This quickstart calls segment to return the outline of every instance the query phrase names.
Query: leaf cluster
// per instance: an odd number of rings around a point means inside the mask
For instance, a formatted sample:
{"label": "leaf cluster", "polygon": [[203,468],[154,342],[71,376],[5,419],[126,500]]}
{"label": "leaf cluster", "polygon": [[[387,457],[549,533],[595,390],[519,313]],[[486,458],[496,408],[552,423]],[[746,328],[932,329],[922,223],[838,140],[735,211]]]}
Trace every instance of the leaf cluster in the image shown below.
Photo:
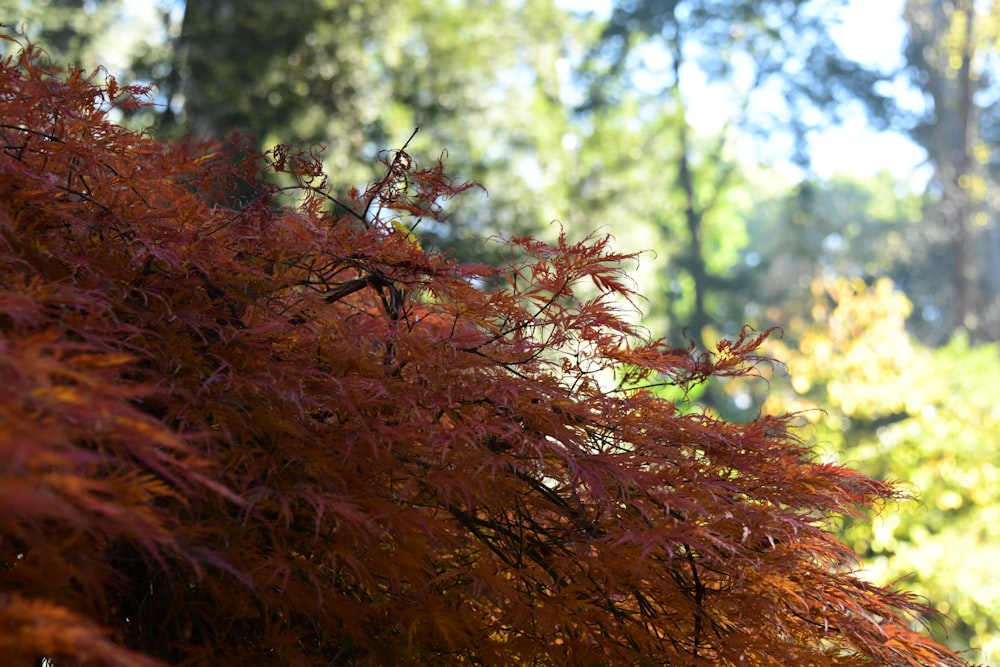
{"label": "leaf cluster", "polygon": [[[963,665],[961,660],[909,626],[925,609],[910,595],[871,585],[853,574],[854,554],[827,531],[830,520],[894,496],[894,488],[841,467],[819,464],[779,417],[738,424],[679,409],[644,386],[667,379],[685,388],[710,376],[749,374],[762,336],[747,332],[705,357],[645,339],[629,319],[628,255],[613,251],[607,238],[545,244],[526,237],[500,241],[514,258],[502,268],[464,265],[423,249],[401,230],[440,213],[440,203],[469,186],[451,181],[440,163],[422,170],[403,149],[384,155],[385,177],[342,200],[329,190],[314,154],[282,146],[265,155],[197,142],[161,144],[108,122],[107,111],[122,98],[115,82],[42,66],[29,49],[3,62],[0,74],[0,501],[0,662],[104,665],[453,664]],[[265,176],[276,169],[295,176],[302,204],[282,207],[283,191]]]}

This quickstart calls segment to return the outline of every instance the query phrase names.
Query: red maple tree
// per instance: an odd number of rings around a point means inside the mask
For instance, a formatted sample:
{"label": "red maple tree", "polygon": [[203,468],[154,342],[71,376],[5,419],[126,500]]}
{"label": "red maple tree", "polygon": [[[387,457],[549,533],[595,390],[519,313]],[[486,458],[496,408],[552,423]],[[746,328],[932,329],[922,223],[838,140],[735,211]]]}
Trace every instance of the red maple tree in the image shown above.
{"label": "red maple tree", "polygon": [[[704,413],[683,411],[653,391],[658,382],[688,388],[711,376],[752,374],[761,335],[747,333],[708,356],[646,340],[622,307],[634,298],[623,270],[629,258],[598,237],[578,243],[509,239],[512,261],[501,268],[462,265],[419,246],[406,227],[440,214],[443,201],[463,190],[438,165],[420,169],[403,149],[385,155],[385,178],[343,200],[329,190],[317,154],[279,147],[265,156],[193,141],[165,145],[112,123],[108,114],[146,91],[42,64],[30,47],[1,63],[0,87],[0,663],[110,666],[195,665],[963,665],[963,661],[910,626],[929,611],[906,593],[876,587],[855,574],[855,556],[828,531],[830,521],[893,497],[893,487],[817,460],[779,418],[731,424]],[[283,192],[267,173],[294,175],[303,204],[281,206]]]}

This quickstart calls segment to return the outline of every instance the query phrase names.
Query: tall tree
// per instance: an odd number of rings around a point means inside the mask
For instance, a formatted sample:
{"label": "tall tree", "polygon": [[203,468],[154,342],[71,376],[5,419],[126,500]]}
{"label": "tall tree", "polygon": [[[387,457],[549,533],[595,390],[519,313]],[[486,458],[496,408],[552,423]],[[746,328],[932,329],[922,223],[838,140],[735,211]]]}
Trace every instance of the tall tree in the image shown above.
{"label": "tall tree", "polygon": [[[944,327],[938,333],[938,343],[955,329],[965,329],[974,340],[1000,340],[1000,222],[996,215],[998,197],[1000,197],[1000,136],[990,133],[989,127],[995,127],[993,111],[1000,88],[996,73],[999,60],[1000,2],[974,2],[973,0],[907,0],[904,16],[910,30],[906,55],[912,82],[924,93],[927,102],[925,113],[913,127],[913,136],[927,151],[935,170],[929,193],[927,236],[936,244],[949,249],[940,266],[950,278],[944,284],[948,289],[934,305],[942,310]],[[984,127],[984,117],[992,125]]]}
{"label": "tall tree", "polygon": [[[731,134],[725,129],[717,140],[698,142],[692,130],[687,78],[703,76],[728,88],[733,103],[727,126],[752,133],[783,138],[796,148],[796,156],[805,162],[805,138],[809,127],[804,120],[817,112],[836,116],[842,103],[860,98],[880,113],[890,102],[871,91],[877,76],[843,57],[826,29],[830,14],[807,2],[751,2],[695,1],[617,3],[590,62],[590,107],[616,101],[622,91],[635,87],[648,91],[647,103],[672,115],[675,121],[661,130],[673,134],[673,152],[658,158],[672,167],[656,172],[654,187],[675,192],[678,216],[663,216],[660,223],[665,237],[687,239],[667,258],[673,283],[684,277],[692,302],[685,318],[673,325],[672,334],[677,340],[683,331],[698,344],[704,344],[708,330],[719,331],[726,317],[720,296],[738,285],[739,273],[722,267],[712,268],[714,248],[706,242],[707,237],[724,238],[717,227],[727,217],[717,215],[717,208],[726,206],[736,171],[727,156]],[[786,102],[782,109],[758,102],[778,96]],[[663,295],[670,302],[678,299],[677,293]],[[729,232],[738,238],[745,235],[738,228]]]}
{"label": "tall tree", "polygon": [[312,3],[235,2],[231,0],[185,0],[179,19],[176,11],[163,14],[171,37],[163,49],[150,50],[135,64],[158,85],[166,103],[159,123],[166,136],[189,132],[201,137],[220,137],[239,130],[271,146],[279,140],[300,144],[326,143],[343,155],[360,155],[365,140],[384,141],[376,126],[361,134],[361,127],[375,122],[382,95],[378,80],[371,77],[377,32],[388,28],[380,18],[386,8],[376,1],[357,3],[328,0]]}

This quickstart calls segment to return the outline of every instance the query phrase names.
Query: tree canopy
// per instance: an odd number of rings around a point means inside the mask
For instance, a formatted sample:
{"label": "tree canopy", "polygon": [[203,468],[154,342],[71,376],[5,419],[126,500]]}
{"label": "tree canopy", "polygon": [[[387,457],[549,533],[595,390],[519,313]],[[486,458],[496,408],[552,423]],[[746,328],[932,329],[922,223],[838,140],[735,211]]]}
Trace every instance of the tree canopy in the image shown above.
{"label": "tree canopy", "polygon": [[[708,378],[752,375],[765,335],[746,331],[707,354],[648,339],[628,315],[634,295],[624,272],[633,256],[612,250],[606,238],[544,243],[525,236],[497,241],[510,261],[498,267],[462,264],[421,246],[409,230],[441,216],[443,202],[472,186],[451,180],[440,161],[420,168],[406,148],[384,153],[382,178],[343,196],[329,186],[317,153],[281,144],[268,152],[192,140],[163,144],[110,122],[109,109],[133,107],[145,90],[42,64],[30,48],[3,61],[0,73],[0,369],[0,629],[0,656],[5,662],[101,665],[216,664],[413,664],[964,665],[964,661],[910,625],[930,611],[911,595],[858,577],[855,554],[830,531],[832,522],[897,496],[892,485],[817,459],[789,430],[787,416],[732,423],[700,410],[684,411],[652,390],[665,383],[687,392]],[[285,207],[273,171],[293,178],[302,203]]]}

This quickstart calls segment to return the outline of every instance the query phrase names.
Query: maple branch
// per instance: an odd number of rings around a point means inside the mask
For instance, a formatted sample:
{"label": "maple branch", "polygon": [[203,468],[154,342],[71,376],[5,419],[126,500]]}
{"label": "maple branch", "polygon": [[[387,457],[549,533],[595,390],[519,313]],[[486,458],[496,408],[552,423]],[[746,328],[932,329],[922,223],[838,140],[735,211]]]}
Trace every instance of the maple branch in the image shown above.
{"label": "maple branch", "polygon": [[345,210],[350,215],[363,223],[367,226],[369,223],[365,216],[356,212],[353,208],[344,203],[324,189],[316,186],[301,184],[296,185],[277,187],[275,192],[283,192],[293,190],[305,190],[319,195]]}
{"label": "maple branch", "polygon": [[2,128],[17,131],[42,137],[50,141],[56,142],[62,144],[67,143],[57,136],[39,130],[2,123],[0,123],[0,128]]}
{"label": "maple branch", "polygon": [[325,296],[323,300],[328,303],[333,303],[367,287],[371,287],[377,289],[387,286],[391,286],[391,282],[383,276],[371,274],[363,277],[348,281]]}

